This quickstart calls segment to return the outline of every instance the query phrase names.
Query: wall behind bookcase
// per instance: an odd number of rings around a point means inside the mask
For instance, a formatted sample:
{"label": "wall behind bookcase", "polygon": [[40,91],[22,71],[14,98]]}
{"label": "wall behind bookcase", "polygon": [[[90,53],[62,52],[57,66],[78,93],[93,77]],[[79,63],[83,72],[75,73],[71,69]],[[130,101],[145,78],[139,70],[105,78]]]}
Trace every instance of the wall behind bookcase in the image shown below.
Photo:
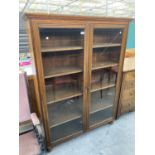
{"label": "wall behind bookcase", "polygon": [[129,49],[133,48],[131,49],[135,48],[135,20],[132,20],[129,24],[129,26],[128,35],[126,48]]}

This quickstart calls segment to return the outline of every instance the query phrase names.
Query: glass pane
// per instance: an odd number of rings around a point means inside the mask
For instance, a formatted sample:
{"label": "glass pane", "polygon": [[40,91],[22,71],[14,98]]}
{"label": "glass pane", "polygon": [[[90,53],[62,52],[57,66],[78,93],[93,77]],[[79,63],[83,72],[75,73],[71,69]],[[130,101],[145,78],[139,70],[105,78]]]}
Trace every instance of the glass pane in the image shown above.
{"label": "glass pane", "polygon": [[49,125],[51,132],[51,141],[53,142],[64,138],[68,136],[76,134],[82,131],[82,115],[83,93],[83,65],[84,57],[83,59],[84,53],[84,29],[56,28],[48,28],[46,29],[44,28],[40,30],[41,50],[43,66],[46,93],[47,109],[48,109]]}
{"label": "glass pane", "polygon": [[[101,122],[108,117],[112,117],[112,110],[110,110],[110,114],[108,111],[108,115],[106,114],[107,110],[105,109],[112,109],[115,95],[115,87],[111,87],[113,88],[110,88],[102,90],[96,91],[92,93],[91,94],[91,98],[90,115],[90,125],[93,125],[94,122],[95,124],[100,122],[101,120]],[[105,116],[104,114],[105,111]]]}
{"label": "glass pane", "polygon": [[108,67],[110,68],[105,68],[97,70],[92,71],[91,87],[91,92],[92,92],[103,89],[115,86],[116,81],[117,73],[115,72],[113,67]]}
{"label": "glass pane", "polygon": [[117,64],[119,60],[121,47],[122,37],[122,29],[94,29],[93,54],[93,68],[94,70],[100,68],[101,68],[109,66],[117,66]]}
{"label": "glass pane", "polygon": [[123,30],[120,28],[116,29],[118,28],[114,29],[108,29],[110,28],[104,29],[100,28],[96,28],[95,30],[94,28],[94,45],[100,45],[105,44],[116,43],[121,44],[122,40],[122,34]]}
{"label": "glass pane", "polygon": [[118,66],[120,57],[122,38],[122,34],[123,30],[121,29],[106,29],[96,28],[95,30],[94,28],[93,43],[92,65],[91,82],[91,92],[90,114],[89,125],[92,126],[98,123],[103,122],[107,119],[112,118],[112,114],[115,95],[116,84],[117,80]]}
{"label": "glass pane", "polygon": [[55,52],[47,53],[43,53],[43,60],[44,72],[45,78],[54,77],[70,74],[83,72],[82,71],[83,67],[83,51],[64,51],[62,52],[53,53]]}
{"label": "glass pane", "polygon": [[52,136],[53,141],[55,141],[62,138],[72,134],[77,133],[81,131],[82,131],[82,120],[80,119],[76,119],[78,120],[74,120],[69,122],[55,127],[51,129],[51,133],[53,137]]}
{"label": "glass pane", "polygon": [[107,119],[111,117],[112,115],[112,108],[110,107],[107,108],[103,110],[98,111],[100,112],[94,113],[91,115],[90,124],[91,125],[93,125],[99,122],[103,122],[102,121]]}
{"label": "glass pane", "polygon": [[101,48],[102,47],[93,49],[93,53],[92,66],[92,70],[94,70],[102,68],[106,68],[116,66],[118,66],[119,59],[120,55],[121,47],[105,47]]}
{"label": "glass pane", "polygon": [[59,77],[49,78],[45,80],[46,88],[46,96],[47,104],[51,104],[55,102],[61,101],[66,99],[82,95],[82,86],[83,88],[82,79],[82,73],[78,73],[80,74],[73,74]]}
{"label": "glass pane", "polygon": [[74,132],[78,132],[82,131],[82,97],[76,97],[67,100],[58,102],[48,106],[49,122],[51,130],[52,140],[52,142],[59,139],[69,135],[74,134]]}
{"label": "glass pane", "polygon": [[84,42],[84,30],[82,29],[76,29],[62,28],[64,29],[58,28],[50,28],[48,29],[40,29],[41,43],[42,51],[44,52],[51,51],[55,51],[66,50],[64,51],[73,50],[78,50],[83,48]]}

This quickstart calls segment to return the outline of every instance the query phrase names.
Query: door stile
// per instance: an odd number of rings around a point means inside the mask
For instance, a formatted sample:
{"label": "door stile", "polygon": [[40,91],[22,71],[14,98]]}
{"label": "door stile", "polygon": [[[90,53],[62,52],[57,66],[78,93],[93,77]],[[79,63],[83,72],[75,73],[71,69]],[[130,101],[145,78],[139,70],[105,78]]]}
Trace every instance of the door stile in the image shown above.
{"label": "door stile", "polygon": [[48,149],[52,148],[51,147],[51,139],[50,135],[49,126],[48,121],[49,123],[48,117],[46,101],[45,85],[44,81],[43,66],[42,67],[41,51],[40,46],[37,45],[40,45],[39,28],[37,24],[33,24],[32,26],[34,34],[34,49],[35,57],[37,58],[36,62],[36,66],[37,76],[39,88],[40,100],[42,109],[43,117],[44,121],[43,122],[45,132],[46,144]]}
{"label": "door stile", "polygon": [[90,113],[89,115],[91,100],[91,81],[92,67],[92,59],[93,45],[93,26],[91,23],[89,26],[89,36],[88,40],[89,44],[89,48],[88,61],[88,73],[87,80],[88,78],[87,93],[87,121],[88,127],[87,125],[87,130],[89,130],[89,125]]}
{"label": "door stile", "polygon": [[117,110],[119,106],[119,96],[121,88],[122,75],[123,71],[122,73],[123,68],[125,53],[127,38],[128,30],[128,26],[127,24],[123,31],[122,43],[120,56],[120,60],[118,70],[117,82],[116,89],[116,93],[114,103],[113,117],[115,120],[116,116]]}

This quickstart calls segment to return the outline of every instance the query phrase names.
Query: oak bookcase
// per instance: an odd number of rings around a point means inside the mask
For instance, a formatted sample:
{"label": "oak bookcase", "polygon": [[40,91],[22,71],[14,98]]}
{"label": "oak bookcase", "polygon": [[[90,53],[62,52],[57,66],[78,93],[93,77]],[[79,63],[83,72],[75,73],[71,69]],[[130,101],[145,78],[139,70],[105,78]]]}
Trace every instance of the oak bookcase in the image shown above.
{"label": "oak bookcase", "polygon": [[32,57],[34,61],[35,75],[35,88],[38,93],[36,106],[38,110],[38,114],[41,118],[45,132],[46,142],[48,149],[57,144],[85,132],[102,125],[112,122],[115,118],[120,89],[122,69],[124,57],[124,53],[126,46],[126,41],[128,29],[129,18],[111,18],[79,16],[50,15],[42,14],[26,14],[28,24],[29,40],[31,47]]}

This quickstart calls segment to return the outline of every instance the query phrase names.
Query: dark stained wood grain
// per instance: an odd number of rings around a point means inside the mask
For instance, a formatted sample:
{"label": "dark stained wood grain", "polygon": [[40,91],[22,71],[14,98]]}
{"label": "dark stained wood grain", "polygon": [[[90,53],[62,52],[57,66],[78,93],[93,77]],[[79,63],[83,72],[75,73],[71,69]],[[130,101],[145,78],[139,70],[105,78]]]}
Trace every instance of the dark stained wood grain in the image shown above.
{"label": "dark stained wood grain", "polygon": [[[122,68],[123,64],[125,47],[126,47],[126,41],[128,28],[128,24],[131,19],[129,18],[119,18],[76,16],[55,15],[39,14],[32,14],[25,14],[28,20],[31,51],[35,69],[34,82],[35,92],[31,92],[36,95],[36,100],[34,97],[32,101],[36,101],[36,111],[41,117],[45,131],[46,143],[48,149],[57,144],[101,125],[112,122],[115,118],[118,102],[121,83]],[[71,98],[79,97],[82,96],[83,98],[81,102],[82,106],[81,116],[74,113],[69,116],[65,116],[55,121],[51,114],[49,120],[49,106],[62,102]],[[104,106],[97,103],[93,105],[95,106],[91,112],[91,93],[116,87],[115,95],[113,95],[114,101],[111,107],[106,106],[107,101]],[[93,72],[97,70],[107,69],[112,69],[113,67],[117,67],[116,78],[113,82],[106,85],[101,85],[97,83],[93,85],[92,80]],[[75,120],[80,118],[82,121],[82,128],[75,125],[68,136],[69,130],[64,133],[63,137],[59,137],[59,134],[55,135],[51,131],[50,127],[58,127],[56,131],[61,131],[61,123],[64,123],[64,127],[68,125],[66,124]],[[56,79],[61,77],[67,80],[64,76],[73,76],[77,74],[76,83],[78,86],[76,90],[70,88],[70,87],[58,89],[58,84],[63,86],[60,79],[59,83]],[[90,127],[90,114],[94,112],[95,113],[99,110],[105,110],[112,107],[112,113],[108,113],[106,117],[95,123],[96,119],[98,119],[98,115],[95,114]],[[57,32],[55,34],[55,38],[53,35],[54,29],[65,29],[65,32],[61,31],[61,33]],[[51,91],[47,91],[47,82],[52,83]],[[80,30],[85,31],[84,36],[79,35]],[[77,32],[68,32],[72,29],[77,29]],[[65,85],[71,82],[69,79]],[[94,33],[94,29],[99,29]],[[52,103],[51,105],[47,105],[47,103]],[[107,70],[107,74],[111,72]],[[51,38],[49,40],[45,37]],[[50,31],[52,32],[47,36]],[[117,34],[117,38],[113,38],[116,36]],[[118,35],[120,33],[123,35]]]}
{"label": "dark stained wood grain", "polygon": [[131,71],[123,72],[122,83],[121,88],[119,101],[117,113],[117,118],[121,115],[128,112],[133,111],[134,111],[135,107],[135,71],[133,70]]}

